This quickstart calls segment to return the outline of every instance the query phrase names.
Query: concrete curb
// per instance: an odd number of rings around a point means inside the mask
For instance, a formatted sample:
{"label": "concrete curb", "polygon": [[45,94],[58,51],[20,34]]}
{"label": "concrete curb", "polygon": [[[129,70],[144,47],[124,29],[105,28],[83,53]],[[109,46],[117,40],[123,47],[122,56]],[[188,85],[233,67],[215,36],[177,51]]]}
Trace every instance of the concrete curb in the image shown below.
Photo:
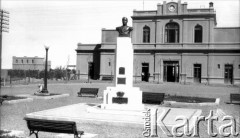
{"label": "concrete curb", "polygon": [[215,106],[219,105],[220,101],[220,98],[216,98],[216,99],[214,103],[206,103],[208,102],[202,103],[186,103],[182,102],[170,101],[164,101],[164,104],[179,105],[184,105],[199,106]]}
{"label": "concrete curb", "polygon": [[14,104],[22,102],[32,102],[33,100],[33,98],[28,98],[24,99],[12,100],[7,100],[9,101],[5,100],[7,101],[3,101],[3,103],[10,104]]}
{"label": "concrete curb", "polygon": [[44,100],[53,99],[60,98],[64,97],[67,97],[71,94],[63,94],[48,96],[41,96],[26,94],[20,94],[22,95],[18,95],[16,96],[22,97],[26,97],[36,99],[46,99]]}
{"label": "concrete curb", "polygon": [[32,98],[37,99],[46,99],[44,100],[53,99],[65,97],[68,97],[70,95],[68,94],[60,94],[60,95],[46,96],[32,96]]}

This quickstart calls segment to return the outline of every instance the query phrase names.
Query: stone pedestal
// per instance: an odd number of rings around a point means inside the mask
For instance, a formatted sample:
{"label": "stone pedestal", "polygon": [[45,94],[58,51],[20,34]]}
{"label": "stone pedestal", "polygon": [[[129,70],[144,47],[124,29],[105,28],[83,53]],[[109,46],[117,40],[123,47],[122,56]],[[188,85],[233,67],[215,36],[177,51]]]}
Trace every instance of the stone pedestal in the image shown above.
{"label": "stone pedestal", "polygon": [[114,79],[115,86],[113,87],[107,87],[107,88],[104,92],[103,103],[101,107],[103,109],[110,109],[131,110],[142,110],[144,109],[144,105],[142,103],[142,91],[137,87],[133,87],[133,60],[134,52],[133,47],[131,43],[131,39],[128,37],[118,37],[117,40],[117,46],[115,52],[116,65],[115,68],[115,81]]}
{"label": "stone pedestal", "polygon": [[117,46],[115,50],[115,57],[116,61],[115,71],[115,87],[119,86],[123,86],[132,87],[133,83],[133,57],[134,53],[132,44],[131,43],[131,39],[128,37],[118,37],[117,40]]}

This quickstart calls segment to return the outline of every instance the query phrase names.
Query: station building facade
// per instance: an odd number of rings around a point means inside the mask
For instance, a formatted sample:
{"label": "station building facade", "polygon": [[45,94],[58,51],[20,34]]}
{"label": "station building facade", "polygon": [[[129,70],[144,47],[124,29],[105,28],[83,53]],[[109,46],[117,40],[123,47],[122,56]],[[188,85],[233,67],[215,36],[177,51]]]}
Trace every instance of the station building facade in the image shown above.
{"label": "station building facade", "polygon": [[[221,84],[240,85],[240,27],[217,27],[217,21],[213,3],[211,1],[208,8],[192,9],[187,9],[187,3],[183,3],[179,2],[165,2],[157,5],[157,10],[149,11],[133,11],[132,20],[133,30],[131,34],[131,38],[134,49],[134,81],[166,82],[191,83],[216,84]],[[77,56],[76,70],[80,71],[80,78],[87,78],[88,76],[93,79],[104,79],[114,75],[115,61],[115,55],[114,51],[116,46],[116,39],[119,33],[114,29],[102,29],[102,42],[99,44],[83,44],[79,43],[76,50]]]}
{"label": "station building facade", "polygon": [[[40,71],[45,69],[45,60],[44,58],[35,56],[36,57],[29,57],[23,56],[25,57],[19,57],[13,56],[12,59],[12,67],[13,69],[24,70],[38,70]],[[48,70],[52,69],[51,68],[51,61],[48,61]]]}

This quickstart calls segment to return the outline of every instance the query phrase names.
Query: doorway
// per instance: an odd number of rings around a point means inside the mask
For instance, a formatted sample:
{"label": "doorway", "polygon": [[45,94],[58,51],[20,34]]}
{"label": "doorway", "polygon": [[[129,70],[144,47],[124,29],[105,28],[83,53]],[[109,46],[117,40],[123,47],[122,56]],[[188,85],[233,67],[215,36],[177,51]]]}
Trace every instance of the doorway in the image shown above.
{"label": "doorway", "polygon": [[233,84],[233,65],[227,64],[229,65],[225,65],[224,78],[224,83],[227,84]]}
{"label": "doorway", "polygon": [[164,71],[163,78],[165,82],[179,82],[179,62],[177,61],[166,61],[162,62],[164,63]]}
{"label": "doorway", "polygon": [[201,83],[201,64],[194,64],[194,82],[197,83]]}
{"label": "doorway", "polygon": [[150,77],[149,70],[149,63],[142,63],[142,74],[141,72],[142,81],[144,81],[148,82],[149,80],[149,75]]}
{"label": "doorway", "polygon": [[91,79],[94,79],[94,63],[92,62],[88,62],[88,74]]}

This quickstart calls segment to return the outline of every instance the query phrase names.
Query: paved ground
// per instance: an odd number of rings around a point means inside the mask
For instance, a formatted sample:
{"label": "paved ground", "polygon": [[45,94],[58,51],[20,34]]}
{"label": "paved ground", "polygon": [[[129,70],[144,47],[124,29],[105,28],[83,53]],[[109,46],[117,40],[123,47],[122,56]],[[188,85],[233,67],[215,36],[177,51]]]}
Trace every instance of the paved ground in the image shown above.
{"label": "paved ground", "polygon": [[[60,120],[73,121],[82,123],[82,122],[86,123],[87,122],[94,124],[102,124],[102,123],[110,125],[121,126],[127,126],[129,125],[141,127],[144,125],[144,119],[145,114],[143,113],[144,109],[140,111],[124,110],[101,109],[99,104],[89,104],[81,103],[79,104],[75,104],[61,107],[32,113],[26,115],[26,117],[39,119]],[[145,108],[153,108],[157,109],[157,116],[158,120],[161,119],[163,123],[167,126],[171,127],[176,124],[179,123],[174,119],[178,116],[183,116],[187,117],[188,120],[193,120],[193,116],[200,116],[201,114],[201,110],[197,109],[172,108],[166,107],[155,106],[155,107],[147,105],[145,105]]]}
{"label": "paved ground", "polygon": [[[49,92],[56,93],[67,93],[71,96],[54,99],[50,99],[46,100],[42,99],[36,99],[32,102],[26,102],[10,105],[4,104],[0,106],[1,124],[0,129],[17,130],[24,131],[24,135],[28,135],[29,132],[27,128],[26,123],[23,118],[26,114],[30,113],[64,106],[69,105],[81,103],[102,103],[102,99],[98,98],[77,97],[77,93],[81,87],[95,87],[99,88],[99,96],[102,96],[104,90],[107,86],[114,85],[111,83],[81,83],[77,82],[65,83],[59,82],[57,83],[52,83],[48,85]],[[207,116],[210,110],[218,111],[220,109],[226,114],[236,117],[240,116],[239,105],[226,104],[226,102],[229,102],[229,93],[240,93],[239,87],[214,86],[196,85],[184,85],[172,83],[157,84],[145,83],[138,83],[134,86],[140,87],[142,91],[161,92],[168,94],[188,96],[195,96],[217,98],[221,99],[219,106],[207,106],[201,107],[197,106],[177,105],[166,105],[175,108],[187,108],[202,109],[203,112],[202,115]],[[143,126],[139,128],[140,127],[126,126],[115,126],[113,127],[107,124],[99,124],[83,123],[85,124],[78,123],[78,128],[88,133],[99,134],[99,137],[142,137]],[[37,84],[31,84],[27,85],[15,85],[11,87],[2,87],[1,91],[1,95],[6,94],[10,95],[27,94],[32,94],[37,91]],[[207,132],[207,122],[200,122],[200,137],[208,137]],[[47,137],[51,138],[55,136],[51,133],[47,133],[41,132],[39,134],[40,137]],[[162,137],[168,137],[160,132],[158,134]]]}

